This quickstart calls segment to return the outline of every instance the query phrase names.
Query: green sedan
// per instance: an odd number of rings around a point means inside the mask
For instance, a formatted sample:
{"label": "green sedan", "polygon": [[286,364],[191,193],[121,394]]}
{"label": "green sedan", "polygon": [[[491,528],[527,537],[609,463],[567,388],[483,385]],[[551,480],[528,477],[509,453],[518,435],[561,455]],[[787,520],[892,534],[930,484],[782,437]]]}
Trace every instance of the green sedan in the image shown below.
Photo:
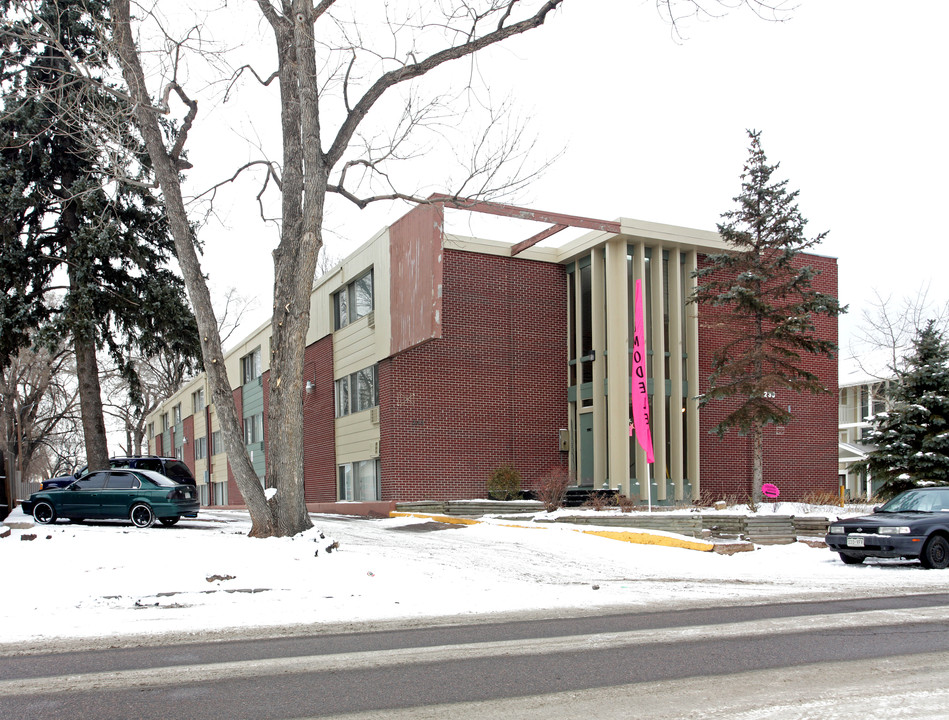
{"label": "green sedan", "polygon": [[61,517],[72,520],[128,518],[136,527],[149,528],[156,519],[165,526],[175,525],[181,517],[196,518],[200,505],[195,487],[180,484],[154,471],[123,468],[90,473],[63,489],[51,489],[32,494],[22,505],[24,513],[31,514],[38,524],[51,524]]}

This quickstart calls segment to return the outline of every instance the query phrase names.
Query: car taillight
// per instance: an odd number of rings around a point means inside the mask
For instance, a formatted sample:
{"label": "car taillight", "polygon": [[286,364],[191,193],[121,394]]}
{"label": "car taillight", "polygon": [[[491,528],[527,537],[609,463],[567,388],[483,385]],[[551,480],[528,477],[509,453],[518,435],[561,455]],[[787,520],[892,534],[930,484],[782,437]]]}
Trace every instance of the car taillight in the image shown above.
{"label": "car taillight", "polygon": [[181,489],[176,489],[168,492],[167,498],[173,500],[185,499],[186,497],[185,493]]}

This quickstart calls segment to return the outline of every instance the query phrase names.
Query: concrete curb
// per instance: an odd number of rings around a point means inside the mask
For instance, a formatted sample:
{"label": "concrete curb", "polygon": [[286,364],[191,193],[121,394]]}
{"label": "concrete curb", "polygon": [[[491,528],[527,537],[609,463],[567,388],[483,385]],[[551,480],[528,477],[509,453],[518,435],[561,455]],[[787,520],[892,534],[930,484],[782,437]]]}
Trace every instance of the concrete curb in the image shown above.
{"label": "concrete curb", "polygon": [[[710,552],[714,550],[714,544],[705,541],[659,535],[642,532],[596,530],[573,529],[576,532],[634,544],[653,545],[681,548],[703,552]],[[397,512],[393,511],[389,517],[410,517],[451,524],[475,525],[484,522],[484,520],[418,513]],[[524,524],[498,523],[490,523],[504,527],[545,530],[550,528],[543,526],[532,526]]]}

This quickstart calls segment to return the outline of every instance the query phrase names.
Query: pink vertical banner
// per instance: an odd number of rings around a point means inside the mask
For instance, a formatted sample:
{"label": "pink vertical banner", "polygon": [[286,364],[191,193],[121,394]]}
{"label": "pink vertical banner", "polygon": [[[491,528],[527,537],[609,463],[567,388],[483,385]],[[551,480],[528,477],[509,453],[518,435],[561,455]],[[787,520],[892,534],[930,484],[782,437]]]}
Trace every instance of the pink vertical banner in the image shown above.
{"label": "pink vertical banner", "polygon": [[634,331],[631,376],[631,398],[633,418],[633,425],[630,430],[635,429],[637,440],[646,453],[647,463],[654,463],[654,456],[649,419],[649,409],[645,360],[646,351],[644,329],[644,313],[641,278],[635,281],[634,312]]}

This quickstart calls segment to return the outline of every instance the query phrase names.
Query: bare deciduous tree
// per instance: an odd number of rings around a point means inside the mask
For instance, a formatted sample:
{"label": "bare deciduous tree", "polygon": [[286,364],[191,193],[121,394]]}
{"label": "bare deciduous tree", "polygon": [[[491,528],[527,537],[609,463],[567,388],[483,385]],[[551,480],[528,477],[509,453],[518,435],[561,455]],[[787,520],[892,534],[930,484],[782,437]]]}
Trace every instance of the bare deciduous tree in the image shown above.
{"label": "bare deciduous tree", "polygon": [[78,427],[78,390],[75,378],[74,356],[66,345],[52,350],[44,347],[22,349],[0,373],[0,449],[5,460],[8,483],[5,494],[8,498],[15,498],[13,479],[18,476],[26,480],[33,472],[35,462],[47,460],[57,454],[64,436],[75,433]]}
{"label": "bare deciduous tree", "polygon": [[873,290],[873,298],[861,312],[861,318],[849,346],[850,353],[860,370],[868,376],[881,380],[892,378],[912,349],[913,340],[929,321],[933,321],[937,330],[949,331],[949,302],[939,304],[931,299],[929,286],[919,287],[915,293],[896,298],[891,294],[885,297],[877,290]]}
{"label": "bare deciduous tree", "polygon": [[[198,322],[206,367],[229,461],[253,520],[252,536],[291,535],[311,527],[303,497],[302,397],[305,339],[309,321],[309,297],[322,243],[323,216],[327,192],[338,192],[361,204],[385,197],[402,197],[398,191],[359,199],[346,188],[347,173],[360,169],[379,175],[383,161],[394,157],[403,139],[433,105],[409,112],[400,133],[381,154],[351,158],[346,154],[361,141],[356,135],[367,116],[387,93],[453,60],[468,57],[485,48],[540,26],[563,0],[546,0],[525,15],[518,0],[456,3],[444,16],[428,18],[423,12],[400,29],[415,29],[416,39],[395,57],[390,47],[382,51],[363,46],[360,33],[366,17],[337,19],[331,14],[335,1],[325,0],[317,4],[296,0],[275,5],[266,0],[257,3],[275,35],[280,93],[283,155],[278,184],[281,194],[281,239],[274,253],[275,278],[268,435],[279,442],[278,450],[269,452],[266,485],[278,491],[268,502],[243,445],[240,425],[224,366],[220,338],[181,193],[179,170],[188,134],[198,107],[174,78],[158,94],[160,104],[152,100],[132,30],[129,0],[114,0],[112,7],[115,46],[134,105],[135,119],[145,141],[164,200],[181,267]],[[172,94],[188,109],[177,133],[167,143],[159,121]],[[321,103],[327,84],[339,87],[343,110],[334,116]],[[424,50],[426,35],[439,35],[434,50]],[[366,78],[357,60],[367,57]],[[376,78],[365,80],[373,70]],[[350,55],[349,63],[338,59]]]}
{"label": "bare deciduous tree", "polygon": [[[483,105],[471,79],[463,88],[423,97],[418,80],[449,64],[542,26],[564,0],[453,0],[449,2],[363,4],[334,0],[255,0],[272,32],[276,50],[276,71],[267,74],[244,66],[236,74],[279,86],[283,148],[281,161],[255,160],[238,169],[265,168],[265,187],[280,191],[279,242],[273,253],[275,267],[268,414],[268,459],[265,486],[277,491],[268,501],[246,452],[221,349],[221,342],[181,190],[179,171],[190,166],[182,155],[199,107],[180,82],[176,62],[170,64],[163,87],[149,89],[132,25],[130,0],[112,0],[113,39],[134,106],[134,118],[145,141],[164,200],[181,267],[200,330],[205,366],[233,474],[253,519],[253,536],[292,535],[310,527],[303,496],[303,362],[312,286],[322,245],[327,196],[333,193],[362,207],[379,200],[423,201],[414,190],[402,189],[389,170],[395,162],[431,149],[410,140],[418,129],[446,127],[451,123],[444,111],[461,98],[472,106]],[[498,143],[490,133],[472,133],[471,160],[451,184],[455,195],[484,196],[518,187],[531,173],[518,172],[532,143],[515,127]],[[674,25],[682,20],[670,9],[679,2],[696,10],[720,4],[717,0],[659,0]],[[173,100],[181,108],[177,129],[168,135],[159,119],[168,115]],[[488,127],[505,127],[509,114],[504,109],[489,114]],[[759,10],[771,7],[762,0],[735,0]],[[516,168],[511,176],[498,170],[506,165]],[[469,79],[479,76],[472,61]]]}

